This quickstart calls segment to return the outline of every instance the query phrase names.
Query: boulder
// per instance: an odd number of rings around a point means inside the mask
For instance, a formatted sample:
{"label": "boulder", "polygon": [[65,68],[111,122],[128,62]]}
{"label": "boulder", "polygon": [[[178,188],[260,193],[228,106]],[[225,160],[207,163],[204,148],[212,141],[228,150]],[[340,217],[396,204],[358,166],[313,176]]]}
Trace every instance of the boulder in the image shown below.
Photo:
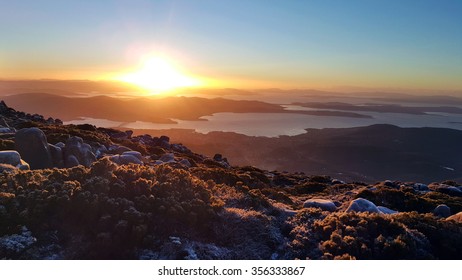
{"label": "boulder", "polygon": [[460,223],[462,223],[462,212],[458,212],[458,213],[448,217],[448,218],[445,219],[448,221],[454,221]]}
{"label": "boulder", "polygon": [[111,134],[110,137],[116,139],[127,139],[131,138],[131,137],[133,133],[134,132],[130,130],[128,131],[124,131],[126,132],[119,131]]}
{"label": "boulder", "polygon": [[229,168],[231,167],[226,157],[225,159],[221,154],[215,154],[213,158],[213,160],[217,161],[222,166],[225,168]]}
{"label": "boulder", "polygon": [[216,161],[229,164],[228,160],[226,159],[228,158],[224,158],[221,154],[215,154],[213,158]]}
{"label": "boulder", "polygon": [[33,126],[32,128],[23,128],[16,132],[15,137],[15,145],[16,149],[24,160],[29,163],[29,164],[32,169],[52,168],[52,161],[46,137],[42,130]]}
{"label": "boulder", "polygon": [[415,183],[413,187],[415,189],[413,190],[425,192],[430,191],[429,187],[425,184],[419,183]]}
{"label": "boulder", "polygon": [[153,145],[153,139],[150,135],[146,134],[142,135],[139,135],[135,137],[132,138],[132,141],[137,142],[141,144],[147,145],[149,146]]}
{"label": "boulder", "polygon": [[[88,144],[84,143],[82,138],[73,136],[66,141],[66,145],[64,149],[64,161],[67,167],[69,165],[67,162],[71,156],[76,158],[79,164],[89,167],[92,163],[96,161],[96,156],[93,154],[91,146]],[[74,161],[74,159],[71,160]]]}
{"label": "boulder", "polygon": [[55,144],[55,146],[60,147],[62,150],[65,146],[66,145],[62,142],[59,142]]}
{"label": "boulder", "polygon": [[21,170],[29,170],[30,168],[29,164],[23,160],[21,159],[20,154],[16,151],[12,150],[8,150],[6,151],[0,151],[0,164],[4,164],[7,165],[6,169],[10,169],[9,165],[10,166],[17,168]]}
{"label": "boulder", "polygon": [[66,168],[69,168],[77,166],[80,164],[78,160],[75,156],[71,155],[69,156],[67,156],[65,161],[64,163]]}
{"label": "boulder", "polygon": [[450,195],[451,196],[462,196],[462,189],[461,191],[458,187],[442,184],[440,184],[440,185],[436,187],[436,191],[446,194]]}
{"label": "boulder", "polygon": [[170,142],[170,138],[167,136],[163,136],[165,135],[161,136],[160,137],[158,141],[158,142],[161,147],[168,148],[170,147],[169,140]]}
{"label": "boulder", "polygon": [[295,210],[284,208],[280,208],[281,212],[285,215],[291,217],[295,216],[298,212]]}
{"label": "boulder", "polygon": [[104,145],[99,145],[99,146],[95,148],[95,155],[97,158],[101,158],[102,157],[109,152],[106,146]]}
{"label": "boulder", "polygon": [[444,218],[451,216],[451,212],[450,208],[447,205],[443,204],[439,204],[433,211],[434,215]]}
{"label": "boulder", "polygon": [[119,156],[120,165],[121,164],[128,164],[132,163],[137,164],[143,164],[143,163],[140,159],[135,156],[131,154],[125,154],[125,153]]}
{"label": "boulder", "polygon": [[346,182],[338,179],[332,179],[331,183],[334,185],[339,184],[346,184]]}
{"label": "boulder", "polygon": [[381,184],[381,185],[392,188],[398,188],[400,187],[398,183],[397,185],[397,183],[390,180],[386,180],[382,183]]}
{"label": "boulder", "polygon": [[20,164],[21,158],[20,154],[17,151],[13,150],[7,150],[3,151],[0,151],[0,163],[9,164],[13,166]]}
{"label": "boulder", "polygon": [[4,127],[0,127],[0,133],[4,134],[11,133],[15,133],[15,129],[14,128]]}
{"label": "boulder", "polygon": [[191,153],[191,150],[185,146],[181,144],[171,144],[171,148],[175,151],[182,153]]}
{"label": "boulder", "polygon": [[366,212],[377,213],[381,213],[375,204],[368,200],[363,198],[358,198],[354,200],[350,202],[350,204],[346,211],[347,212]]}
{"label": "boulder", "polygon": [[28,163],[21,159],[19,164],[16,167],[21,170],[30,170],[30,167]]}
{"label": "boulder", "polygon": [[124,155],[130,155],[135,157],[141,161],[143,160],[143,157],[141,153],[137,151],[128,151],[121,154]]}
{"label": "boulder", "polygon": [[162,135],[164,136],[160,136],[159,140],[160,142],[164,142],[169,143],[170,139],[168,136]]}
{"label": "boulder", "polygon": [[390,209],[386,207],[382,206],[377,206],[377,210],[378,209],[380,213],[385,214],[395,214],[399,213],[398,211]]}
{"label": "boulder", "polygon": [[314,207],[315,208],[319,208],[325,211],[333,212],[334,211],[338,208],[337,207],[333,201],[325,199],[318,199],[314,198],[316,199],[309,199],[306,201],[304,203],[303,207],[306,208]]}
{"label": "boulder", "polygon": [[120,165],[121,163],[120,159],[120,155],[114,155],[110,156],[104,157],[107,158],[113,162]]}
{"label": "boulder", "polygon": [[159,160],[163,162],[175,162],[174,155],[173,153],[167,153],[163,155],[162,155]]}
{"label": "boulder", "polygon": [[123,165],[132,163],[135,164],[143,164],[143,162],[138,159],[138,158],[134,156],[129,154],[124,154],[126,155],[115,155],[109,156],[109,160],[119,165]]}
{"label": "boulder", "polygon": [[179,163],[189,168],[190,167],[192,166],[188,159],[181,159],[183,160],[179,161]]}
{"label": "boulder", "polygon": [[128,151],[131,151],[131,149],[127,147],[119,145],[111,145],[108,149],[109,152],[113,154],[121,154]]}
{"label": "boulder", "polygon": [[[0,126],[3,127],[9,127],[9,124],[8,123],[3,116],[1,117],[0,118]],[[1,104],[0,106],[1,108]]]}
{"label": "boulder", "polygon": [[63,153],[61,148],[57,146],[52,144],[48,144],[49,149],[52,161],[54,167],[63,168],[64,166]]}

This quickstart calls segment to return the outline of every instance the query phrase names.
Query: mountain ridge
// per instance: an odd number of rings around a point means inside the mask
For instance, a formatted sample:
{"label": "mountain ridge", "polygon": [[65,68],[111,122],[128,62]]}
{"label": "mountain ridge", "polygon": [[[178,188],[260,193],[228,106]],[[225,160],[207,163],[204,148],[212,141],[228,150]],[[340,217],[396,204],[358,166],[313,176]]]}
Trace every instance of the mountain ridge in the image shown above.
{"label": "mountain ridge", "polygon": [[[84,116],[96,118],[127,122],[144,121],[158,123],[176,123],[171,119],[197,120],[204,116],[222,112],[251,113],[279,113],[330,116],[343,116],[357,118],[370,118],[369,116],[352,112],[322,111],[315,110],[309,111],[285,110],[283,106],[260,101],[246,100],[234,100],[222,98],[215,98],[211,99],[199,97],[164,97],[149,99],[142,97],[123,99],[108,96],[102,97],[66,97],[50,94],[44,94],[36,95],[32,93],[6,96],[2,98],[14,107],[24,111],[34,111],[42,115],[58,117],[63,120],[74,120]],[[95,98],[104,98],[104,102],[94,102]]]}

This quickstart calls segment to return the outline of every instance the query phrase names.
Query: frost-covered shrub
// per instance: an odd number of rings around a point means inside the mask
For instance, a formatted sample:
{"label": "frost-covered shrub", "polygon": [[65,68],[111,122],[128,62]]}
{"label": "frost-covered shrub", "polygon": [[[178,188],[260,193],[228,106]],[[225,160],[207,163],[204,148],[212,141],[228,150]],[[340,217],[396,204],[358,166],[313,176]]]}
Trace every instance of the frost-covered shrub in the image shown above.
{"label": "frost-covered shrub", "polygon": [[455,197],[445,194],[437,192],[429,192],[422,194],[417,192],[411,188],[405,188],[397,189],[379,186],[374,190],[365,189],[358,194],[357,197],[365,198],[375,203],[389,208],[407,212],[414,211],[421,213],[425,213],[432,212],[435,207],[441,204],[445,204],[449,206],[454,213],[462,211],[462,199],[459,197]]}
{"label": "frost-covered shrub", "polygon": [[10,235],[0,236],[0,255],[4,258],[13,258],[26,249],[36,242],[37,240],[27,228],[23,226],[18,233],[12,234]]}
{"label": "frost-covered shrub", "polygon": [[323,192],[328,186],[327,184],[318,182],[308,182],[303,184],[297,185],[294,188],[294,190],[296,194],[308,194],[320,192]]}
{"label": "frost-covered shrub", "polygon": [[289,235],[293,239],[289,245],[290,250],[295,258],[334,259],[342,259],[346,258],[359,259],[459,259],[462,246],[460,235],[462,231],[460,224],[452,223],[443,220],[439,220],[430,214],[423,215],[415,212],[409,213],[402,213],[394,215],[386,215],[366,213],[333,213],[323,217],[320,211],[305,210],[291,220],[292,229]]}

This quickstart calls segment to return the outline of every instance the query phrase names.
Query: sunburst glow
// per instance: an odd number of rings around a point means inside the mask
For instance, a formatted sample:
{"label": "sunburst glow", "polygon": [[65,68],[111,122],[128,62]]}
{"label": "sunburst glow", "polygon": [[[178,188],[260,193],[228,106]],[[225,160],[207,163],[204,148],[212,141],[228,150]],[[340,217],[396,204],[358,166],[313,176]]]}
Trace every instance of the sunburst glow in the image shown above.
{"label": "sunburst glow", "polygon": [[119,80],[137,85],[143,88],[159,92],[167,91],[183,87],[191,87],[198,86],[202,84],[200,80],[186,75],[178,70],[166,59],[159,57],[151,57],[144,62],[142,67],[137,71],[125,74],[118,78]]}

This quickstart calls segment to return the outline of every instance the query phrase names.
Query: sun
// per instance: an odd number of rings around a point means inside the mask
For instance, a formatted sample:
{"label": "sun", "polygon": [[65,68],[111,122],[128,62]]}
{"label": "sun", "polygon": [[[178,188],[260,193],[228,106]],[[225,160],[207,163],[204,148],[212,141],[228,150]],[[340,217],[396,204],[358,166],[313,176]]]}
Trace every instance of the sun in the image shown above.
{"label": "sun", "polygon": [[154,91],[156,93],[168,91],[184,87],[194,87],[202,84],[200,80],[198,79],[184,74],[175,68],[167,59],[160,57],[151,57],[146,59],[139,70],[122,75],[117,79],[119,80],[133,84],[146,89]]}

